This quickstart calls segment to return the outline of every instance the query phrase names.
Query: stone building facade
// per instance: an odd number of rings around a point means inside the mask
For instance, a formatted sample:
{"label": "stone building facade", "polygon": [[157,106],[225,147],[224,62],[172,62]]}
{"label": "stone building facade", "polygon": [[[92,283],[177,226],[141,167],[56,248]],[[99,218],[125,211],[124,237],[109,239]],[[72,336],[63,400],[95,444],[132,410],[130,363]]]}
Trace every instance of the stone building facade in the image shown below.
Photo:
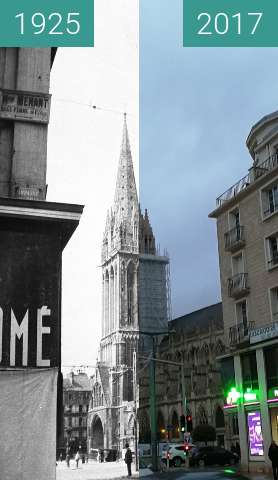
{"label": "stone building facade", "polygon": [[91,396],[91,382],[89,378],[85,373],[81,372],[76,373],[70,372],[63,380],[63,395],[64,417],[64,437],[61,447],[65,447],[69,446],[72,454],[80,448],[80,445],[83,451],[87,449],[87,418]]}
{"label": "stone building facade", "polygon": [[[97,366],[93,379],[92,395],[88,419],[88,450],[99,448],[111,448],[121,451],[127,441],[134,450],[136,438],[136,407],[135,403],[137,388],[136,370],[138,345],[141,325],[150,329],[149,325],[167,323],[167,302],[163,304],[168,257],[157,255],[155,241],[147,212],[143,215],[140,210],[138,199],[126,119],[125,115],[120,157],[113,205],[107,216],[102,246],[102,335]],[[146,283],[148,288],[140,289]],[[141,282],[142,275],[146,279]]]}
{"label": "stone building facade", "polygon": [[[218,443],[224,445],[225,441],[225,429],[223,407],[223,395],[220,371],[215,358],[225,352],[222,308],[222,304],[218,303],[169,321],[169,335],[165,336],[157,348],[157,358],[184,364],[185,387],[187,406],[186,415],[192,415],[192,428],[205,422],[216,427]],[[156,363],[156,394],[157,416],[157,432],[160,441],[179,441],[183,439],[180,422],[181,418],[184,413],[181,383],[181,370],[179,366],[164,364]],[[149,395],[149,380],[146,368],[140,376],[140,443],[150,443]]]}
{"label": "stone building facade", "polygon": [[[275,112],[264,117],[252,127],[247,139],[247,146],[253,161],[247,175],[239,181],[218,198],[216,208],[209,216],[217,219],[217,228],[225,339],[227,354],[222,359],[222,368],[226,373],[225,410],[228,419],[237,417],[241,449],[241,465],[246,470],[269,469],[268,449],[272,439],[278,441],[278,330],[277,323],[278,301],[278,215],[278,113]],[[254,429],[258,437],[255,443],[253,436]]]}

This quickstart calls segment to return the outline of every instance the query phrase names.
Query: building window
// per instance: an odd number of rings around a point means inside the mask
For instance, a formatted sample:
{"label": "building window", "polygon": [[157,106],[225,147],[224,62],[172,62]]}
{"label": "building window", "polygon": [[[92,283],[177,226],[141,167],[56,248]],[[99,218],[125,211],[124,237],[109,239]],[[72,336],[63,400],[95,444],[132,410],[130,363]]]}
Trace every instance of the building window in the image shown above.
{"label": "building window", "polygon": [[271,312],[273,322],[278,320],[278,287],[275,287],[270,289],[270,296]]}
{"label": "building window", "polygon": [[238,416],[239,415],[236,414],[232,415],[232,429],[233,435],[239,435],[239,431]]}
{"label": "building window", "polygon": [[263,214],[265,218],[278,210],[278,186],[277,184],[270,187],[262,192],[262,196]]}
{"label": "building window", "polygon": [[243,335],[246,336],[248,333],[248,328],[247,309],[247,305],[246,300],[244,300],[242,301],[237,303],[236,306],[236,310],[237,326],[241,327]]}
{"label": "building window", "polygon": [[233,276],[235,276],[239,274],[244,273],[244,267],[243,254],[241,253],[232,257],[232,266]]}
{"label": "building window", "polygon": [[271,268],[277,265],[278,265],[278,241],[277,234],[267,237],[266,242],[267,254],[268,268]]}
{"label": "building window", "polygon": [[257,370],[256,353],[252,352],[241,356],[242,367],[243,383],[243,388],[245,392],[247,388],[255,389],[258,389],[258,377]]}
{"label": "building window", "polygon": [[265,357],[266,375],[267,381],[267,385],[268,389],[274,388],[278,388],[278,348],[277,346],[265,350],[264,353]]}
{"label": "building window", "polygon": [[236,228],[236,229],[240,227],[240,219],[239,208],[237,208],[230,212],[229,213],[229,225],[230,229]]}

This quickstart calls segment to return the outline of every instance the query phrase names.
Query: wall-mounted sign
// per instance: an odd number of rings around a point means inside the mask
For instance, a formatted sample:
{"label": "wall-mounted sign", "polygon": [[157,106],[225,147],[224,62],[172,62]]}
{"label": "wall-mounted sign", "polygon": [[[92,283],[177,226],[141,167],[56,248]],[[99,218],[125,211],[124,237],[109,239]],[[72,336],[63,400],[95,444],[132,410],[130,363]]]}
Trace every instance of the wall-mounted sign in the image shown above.
{"label": "wall-mounted sign", "polygon": [[59,366],[60,358],[60,291],[61,259],[61,243],[60,236],[48,225],[35,227],[34,223],[11,226],[7,219],[0,221],[0,368],[11,367],[54,367]]}
{"label": "wall-mounted sign", "polygon": [[241,396],[240,392],[234,387],[232,387],[228,393],[227,395],[226,402],[227,405],[235,405],[239,400]]}
{"label": "wall-mounted sign", "polygon": [[44,93],[39,93],[9,90],[0,89],[0,119],[11,120],[17,120],[27,122],[41,123],[46,124],[49,122],[50,110],[50,105],[51,95]]}
{"label": "wall-mounted sign", "polygon": [[278,336],[278,322],[275,322],[271,324],[257,329],[251,330],[250,335],[250,344],[256,343],[273,338]]}
{"label": "wall-mounted sign", "polygon": [[264,449],[262,432],[261,423],[261,415],[259,411],[254,412],[248,412],[247,417],[248,430],[249,442],[249,446],[250,456],[264,456]]}

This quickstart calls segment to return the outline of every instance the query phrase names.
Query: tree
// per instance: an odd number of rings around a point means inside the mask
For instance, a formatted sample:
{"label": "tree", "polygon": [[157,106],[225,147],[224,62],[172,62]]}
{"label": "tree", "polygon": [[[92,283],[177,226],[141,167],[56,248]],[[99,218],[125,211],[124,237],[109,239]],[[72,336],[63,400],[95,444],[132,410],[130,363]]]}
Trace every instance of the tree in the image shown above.
{"label": "tree", "polygon": [[194,442],[203,442],[206,444],[210,441],[215,441],[216,439],[216,431],[214,427],[210,425],[206,424],[203,424],[196,426],[192,433],[192,437]]}

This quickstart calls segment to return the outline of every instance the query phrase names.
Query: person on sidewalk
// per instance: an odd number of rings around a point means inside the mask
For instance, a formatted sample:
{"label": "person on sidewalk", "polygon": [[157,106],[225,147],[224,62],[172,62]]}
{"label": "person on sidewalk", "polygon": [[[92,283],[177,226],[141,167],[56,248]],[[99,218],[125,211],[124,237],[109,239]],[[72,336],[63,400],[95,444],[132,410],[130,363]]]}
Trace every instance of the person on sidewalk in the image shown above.
{"label": "person on sidewalk", "polygon": [[273,475],[274,480],[278,480],[278,447],[274,440],[272,442],[269,448],[268,456],[272,463]]}
{"label": "person on sidewalk", "polygon": [[76,466],[77,470],[78,468],[79,461],[80,459],[80,455],[78,450],[75,456]]}
{"label": "person on sidewalk", "polygon": [[125,459],[124,459],[127,466],[128,473],[128,477],[132,476],[131,475],[131,469],[132,457],[132,453],[129,447],[129,446],[128,442],[125,446],[126,450],[125,457]]}

